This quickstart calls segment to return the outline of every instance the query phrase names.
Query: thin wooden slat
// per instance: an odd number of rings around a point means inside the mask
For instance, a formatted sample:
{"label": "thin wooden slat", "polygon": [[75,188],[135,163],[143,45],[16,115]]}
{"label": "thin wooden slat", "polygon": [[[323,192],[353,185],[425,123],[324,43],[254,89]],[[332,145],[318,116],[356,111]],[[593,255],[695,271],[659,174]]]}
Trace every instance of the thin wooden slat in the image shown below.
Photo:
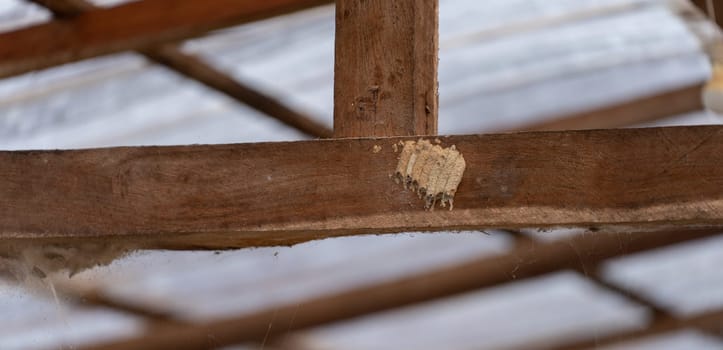
{"label": "thin wooden slat", "polygon": [[132,2],[109,8],[91,10],[71,19],[56,20],[30,27],[0,34],[0,78],[98,56],[129,50],[141,49],[166,42],[191,38],[211,30],[267,18],[329,3],[329,0],[145,0]]}
{"label": "thin wooden slat", "polygon": [[307,134],[313,137],[328,138],[332,136],[332,130],[325,125],[304,114],[297,111],[283,104],[272,97],[268,96],[263,93],[232,78],[204,62],[200,58],[184,53],[174,46],[169,46],[142,51],[144,55],[152,60],[218,91],[223,93],[232,98]]}
{"label": "thin wooden slat", "polygon": [[[605,279],[601,274],[601,270],[600,263],[590,266],[581,261],[580,265],[575,267],[575,270],[591,282],[603,289],[619,295],[637,304],[645,307],[649,312],[650,323],[658,323],[671,322],[680,318],[675,315],[667,311],[666,309],[647,297],[639,293],[620,286]],[[526,245],[535,243],[533,238],[518,231],[503,231],[514,237],[515,245]],[[705,327],[697,329],[715,337],[723,337],[723,334],[712,332]],[[532,347],[532,343],[520,348],[520,349]]]}
{"label": "thin wooden slat", "polygon": [[620,333],[605,337],[596,336],[594,339],[585,340],[556,347],[550,350],[579,350],[601,348],[605,346],[622,345],[625,343],[642,340],[649,337],[662,336],[668,333],[690,329],[705,329],[708,333],[723,334],[723,309],[718,309],[691,316],[677,319],[663,319],[654,322],[644,329]]}
{"label": "thin wooden slat", "polygon": [[581,265],[593,265],[610,258],[714,235],[718,231],[706,230],[611,234],[600,232],[577,236],[570,239],[546,243],[524,244],[501,256],[485,257],[403,278],[286,305],[277,305],[252,314],[200,324],[175,326],[162,329],[151,328],[142,336],[113,343],[90,346],[85,350],[144,349],[201,349],[211,345],[215,347],[282,336],[294,331],[310,328],[377,312],[415,304],[501,284],[533,277],[564,269],[577,268]]}
{"label": "thin wooden slat", "polygon": [[697,6],[710,18],[715,20],[719,26],[723,27],[723,4],[721,4],[719,0],[691,0]]}
{"label": "thin wooden slat", "polygon": [[456,145],[468,164],[454,200],[454,210],[425,210],[424,201],[392,180],[400,153],[394,151],[400,141],[411,138],[351,139],[226,145],[116,148],[67,151],[20,151],[0,153],[0,239],[132,238],[147,239],[156,246],[190,245],[197,248],[285,244],[338,235],[426,230],[575,226],[610,226],[650,229],[672,226],[723,225],[723,126],[686,127],[526,133],[439,137],[442,146]]}
{"label": "thin wooden slat", "polygon": [[336,18],[334,112],[334,137],[434,135],[437,131],[438,98],[437,93],[438,0],[401,0],[397,1],[375,0],[364,1],[342,0],[336,4]]}
{"label": "thin wooden slat", "polygon": [[[145,49],[140,52],[148,58],[173,70],[191,79],[195,80],[232,98],[307,134],[314,137],[328,138],[332,136],[332,131],[321,123],[317,122],[311,117],[294,110],[273,98],[262,93],[257,90],[238,81],[209,65],[201,59],[193,55],[184,53],[175,45],[167,44],[162,46]],[[95,9],[94,5],[84,0],[29,0],[50,9],[55,16],[65,18],[74,17],[84,12]]]}
{"label": "thin wooden slat", "polygon": [[565,116],[550,120],[527,125],[512,131],[543,130],[575,130],[624,127],[657,120],[672,116],[704,110],[702,94],[703,85],[695,84],[670,91],[650,96],[646,96],[611,106]]}
{"label": "thin wooden slat", "polygon": [[636,292],[627,289],[607,281],[604,277],[600,275],[599,267],[595,267],[594,271],[588,271],[586,268],[578,269],[578,272],[582,273],[585,277],[599,287],[610,292],[617,294],[637,304],[645,307],[650,313],[650,317],[655,322],[676,319],[675,315],[671,314],[665,309],[646,297]]}

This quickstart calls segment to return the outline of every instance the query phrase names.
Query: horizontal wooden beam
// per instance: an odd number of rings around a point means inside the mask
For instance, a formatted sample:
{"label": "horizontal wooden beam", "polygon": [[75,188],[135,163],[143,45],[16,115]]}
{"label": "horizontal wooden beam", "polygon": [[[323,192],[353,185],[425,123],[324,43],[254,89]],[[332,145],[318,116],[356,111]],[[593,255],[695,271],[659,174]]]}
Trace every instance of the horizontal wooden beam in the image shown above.
{"label": "horizontal wooden beam", "polygon": [[186,39],[202,34],[207,31],[263,19],[333,2],[328,0],[145,0],[122,4],[115,7],[91,10],[71,19],[54,20],[26,28],[0,34],[0,78],[98,56],[129,50],[141,49],[166,42]]}
{"label": "horizontal wooden beam", "polygon": [[[570,239],[544,243],[521,244],[508,253],[497,256],[488,256],[398,279],[286,305],[276,305],[251,314],[210,322],[149,329],[144,335],[135,338],[91,346],[84,350],[146,349],[160,350],[167,349],[202,349],[212,346],[217,347],[251,341],[261,342],[264,338],[283,336],[293,331],[311,328],[360,316],[424,302],[501,284],[538,276],[557,271],[595,265],[606,259],[714,235],[718,232],[710,230],[681,231],[613,234],[600,232],[576,236]],[[268,327],[273,322],[274,328]]]}
{"label": "horizontal wooden beam", "polygon": [[0,240],[23,239],[136,239],[154,247],[207,248],[289,244],[313,239],[350,234],[434,230],[568,226],[633,228],[639,230],[667,227],[723,225],[723,126],[688,127],[525,133],[438,137],[440,145],[457,147],[467,164],[454,200],[454,210],[426,210],[424,201],[392,179],[397,167],[401,141],[414,138],[374,138],[224,145],[153,147],[129,147],[65,151],[0,151]]}
{"label": "horizontal wooden beam", "polygon": [[568,115],[549,120],[526,125],[520,128],[514,129],[514,131],[540,130],[575,130],[609,128],[627,127],[643,123],[650,122],[672,116],[704,110],[703,97],[703,84],[694,84],[669,91],[649,96],[645,96],[610,106],[588,111]]}

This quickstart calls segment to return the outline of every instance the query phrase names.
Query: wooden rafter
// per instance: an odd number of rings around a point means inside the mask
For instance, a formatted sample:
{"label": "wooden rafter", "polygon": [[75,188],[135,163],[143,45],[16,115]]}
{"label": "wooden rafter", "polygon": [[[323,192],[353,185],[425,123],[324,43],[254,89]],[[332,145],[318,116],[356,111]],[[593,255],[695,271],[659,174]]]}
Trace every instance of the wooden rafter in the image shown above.
{"label": "wooden rafter", "polygon": [[91,10],[71,19],[56,20],[26,28],[0,34],[0,78],[75,61],[124,51],[141,49],[171,41],[187,39],[212,30],[262,19],[324,4],[330,3],[330,0],[245,0],[146,0],[126,3],[115,7]]}
{"label": "wooden rafter", "polygon": [[723,226],[723,126],[687,127],[554,132],[439,137],[441,145],[457,145],[468,165],[454,200],[455,210],[425,210],[423,201],[391,179],[399,154],[393,150],[403,138],[358,139],[202,146],[138,147],[67,151],[32,151],[0,152],[0,222],[0,239],[87,239],[95,237],[120,240],[136,238],[158,247],[182,246],[203,248],[284,244],[348,234],[418,230],[467,229],[567,226],[619,226],[641,229],[694,225]]}
{"label": "wooden rafter", "polygon": [[667,319],[659,319],[651,323],[647,328],[640,330],[634,330],[615,334],[605,337],[595,337],[595,339],[589,339],[559,346],[552,349],[554,350],[581,350],[606,347],[608,346],[621,345],[628,342],[643,340],[648,337],[658,336],[673,332],[691,329],[699,329],[704,330],[710,333],[719,334],[723,331],[723,309],[717,309],[699,314],[686,317]]}
{"label": "wooden rafter", "polygon": [[643,123],[650,122],[677,115],[704,110],[702,95],[703,87],[701,83],[635,99],[610,106],[564,116],[546,121],[529,124],[511,131],[571,130],[592,129],[625,127]]}
{"label": "wooden rafter", "polygon": [[[723,175],[719,170],[723,155],[723,127],[700,127],[630,130],[442,137],[440,143],[459,147],[469,164],[456,199],[455,211],[426,211],[418,199],[389,180],[399,154],[393,150],[401,138],[336,140],[321,142],[212,146],[128,148],[57,152],[0,152],[0,196],[11,200],[0,204],[0,240],[32,242],[100,239],[112,242],[138,239],[138,246],[199,248],[279,244],[344,234],[442,229],[571,225],[578,226],[647,229],[672,226],[723,226]],[[224,320],[197,325],[163,324],[142,337],[92,348],[193,349],[257,340],[271,333],[267,325],[272,321],[286,332],[461,293],[510,281],[509,271],[515,266],[515,280],[567,268],[581,269],[578,264],[594,264],[611,257],[716,234],[708,230],[678,232],[626,234],[597,233],[562,242],[523,244],[502,257],[486,258],[384,284],[372,286]],[[379,111],[392,112],[383,119],[356,114],[361,101],[376,114],[383,91],[407,91],[404,84],[346,79],[355,109],[334,114],[342,127],[336,136],[385,136],[436,133],[436,87],[429,89],[429,79],[413,76],[411,96],[425,101],[421,115],[418,103],[412,103],[412,113],[379,107]],[[669,330],[691,325],[706,329],[720,323],[720,314],[714,313],[681,320],[660,317],[650,329]],[[636,106],[656,107],[659,100],[643,99],[622,111],[608,110],[606,114],[630,118]],[[684,110],[690,106],[693,87],[678,91]],[[148,56],[161,63],[174,55],[152,57],[165,51],[141,47]],[[413,28],[429,28],[424,17],[410,16]],[[186,65],[196,58],[176,59],[177,64]],[[349,128],[355,117],[367,122]],[[591,115],[583,115],[578,121],[591,122]],[[336,16],[348,16],[347,11],[339,11]],[[361,82],[361,90],[350,89]]]}
{"label": "wooden rafter", "polygon": [[174,46],[170,45],[165,47],[151,49],[142,51],[145,56],[179,73],[197,81],[263,113],[313,137],[328,138],[332,136],[332,130],[322,123],[317,121],[312,117],[304,114],[259,91],[252,87],[230,77],[226,74],[206,63],[196,56],[184,53]]}
{"label": "wooden rafter", "polygon": [[[504,255],[481,258],[403,278],[286,305],[276,305],[265,310],[233,318],[192,325],[180,325],[149,330],[138,338],[122,340],[113,343],[90,346],[85,350],[144,349],[198,349],[207,347],[211,340],[216,347],[250,341],[259,341],[265,337],[283,336],[291,331],[301,330],[377,312],[419,303],[501,284],[538,276],[560,270],[577,268],[581,265],[593,266],[606,259],[695,239],[716,235],[719,231],[711,230],[681,231],[612,234],[600,232],[577,236],[567,240],[544,243],[521,244]],[[270,321],[275,325],[271,330],[268,326]]]}
{"label": "wooden rafter", "polygon": [[719,0],[691,0],[697,6],[708,16],[712,19],[714,18],[719,26],[723,27],[723,4],[721,4]]}
{"label": "wooden rafter", "polygon": [[[591,264],[581,261],[579,265],[572,268],[582,276],[602,289],[618,295],[641,306],[645,307],[650,314],[649,316],[652,327],[658,324],[682,321],[682,318],[670,312],[665,308],[641,293],[629,289],[607,280],[601,273],[601,268],[602,262],[598,262]],[[517,246],[522,246],[536,243],[532,236],[530,236],[519,231],[502,231],[511,235],[514,239]],[[713,332],[709,327],[699,327],[698,330],[715,337],[722,338],[723,334]],[[589,340],[588,344],[597,345],[596,340],[599,336],[595,336],[595,340]],[[533,345],[528,344],[519,348],[521,350]],[[698,325],[692,322],[689,327],[695,327]],[[632,335],[629,339],[633,339]],[[585,346],[580,349],[585,349]]]}
{"label": "wooden rafter", "polygon": [[[139,52],[149,59],[165,66],[191,79],[195,80],[232,98],[305,133],[311,136],[326,138],[332,136],[332,131],[320,122],[291,108],[251,87],[244,84],[208,64],[198,57],[185,53],[175,45],[166,44],[161,46],[143,49]],[[85,0],[29,0],[51,10],[56,17],[65,18],[75,17],[87,11],[97,10],[95,6]]]}

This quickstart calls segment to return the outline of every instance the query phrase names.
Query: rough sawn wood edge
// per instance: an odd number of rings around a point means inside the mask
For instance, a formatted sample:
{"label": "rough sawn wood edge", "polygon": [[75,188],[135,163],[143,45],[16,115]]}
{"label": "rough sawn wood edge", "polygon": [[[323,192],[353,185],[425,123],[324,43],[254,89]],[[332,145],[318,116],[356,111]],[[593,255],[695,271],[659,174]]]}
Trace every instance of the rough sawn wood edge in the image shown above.
{"label": "rough sawn wood edge", "polygon": [[443,147],[455,145],[468,164],[455,197],[455,209],[429,211],[424,209],[424,201],[392,181],[398,155],[393,145],[415,137],[320,140],[295,142],[161,147],[130,147],[66,151],[32,151],[0,152],[0,239],[30,241],[108,240],[133,241],[153,247],[190,248],[215,248],[289,244],[315,239],[344,235],[395,232],[503,228],[577,226],[641,230],[683,227],[723,226],[723,126],[700,126],[663,128],[520,133],[438,137]]}

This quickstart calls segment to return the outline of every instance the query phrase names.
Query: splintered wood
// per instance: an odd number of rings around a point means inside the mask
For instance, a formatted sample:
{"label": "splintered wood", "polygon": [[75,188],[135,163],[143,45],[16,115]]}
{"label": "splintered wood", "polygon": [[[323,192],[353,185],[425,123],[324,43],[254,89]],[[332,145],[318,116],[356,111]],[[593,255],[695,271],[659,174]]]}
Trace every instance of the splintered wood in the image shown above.
{"label": "splintered wood", "polygon": [[432,210],[438,200],[441,207],[446,207],[449,203],[449,210],[453,210],[453,199],[465,169],[466,165],[464,158],[456,149],[455,145],[445,148],[438,145],[432,145],[429,141],[421,139],[417,141],[399,142],[403,147],[396,170],[395,177],[395,182],[403,184],[404,188],[412,190],[425,200],[425,208]]}

